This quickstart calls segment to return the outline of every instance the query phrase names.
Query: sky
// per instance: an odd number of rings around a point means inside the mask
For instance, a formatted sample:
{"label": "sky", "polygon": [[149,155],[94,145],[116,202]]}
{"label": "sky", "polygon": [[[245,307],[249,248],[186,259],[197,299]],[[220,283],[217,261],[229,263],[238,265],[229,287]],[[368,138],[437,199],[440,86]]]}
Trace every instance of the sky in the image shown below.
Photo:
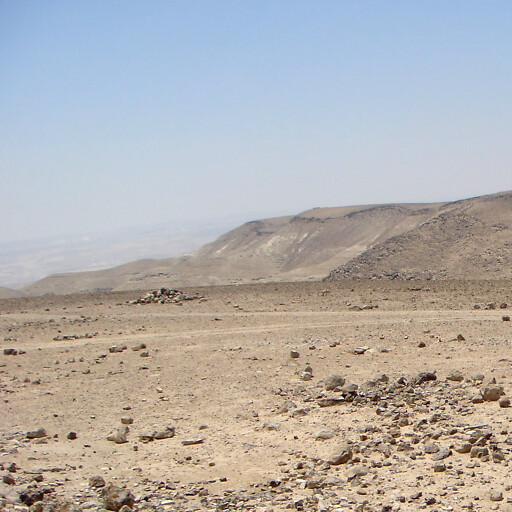
{"label": "sky", "polygon": [[231,216],[252,218],[297,213],[314,207],[397,202],[434,202],[451,200],[512,189],[512,1],[434,0],[417,1],[345,0],[203,0],[74,0],[0,0],[0,243],[76,233],[93,233],[165,222],[205,222]]}

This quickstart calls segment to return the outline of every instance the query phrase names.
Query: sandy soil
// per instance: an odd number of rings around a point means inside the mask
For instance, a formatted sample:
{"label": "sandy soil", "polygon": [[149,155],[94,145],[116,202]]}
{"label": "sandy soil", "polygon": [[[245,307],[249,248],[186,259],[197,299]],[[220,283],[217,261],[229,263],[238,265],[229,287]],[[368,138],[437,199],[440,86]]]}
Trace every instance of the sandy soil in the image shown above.
{"label": "sandy soil", "polygon": [[[205,297],[176,304],[130,305],[142,292],[0,300],[0,392],[0,460],[2,505],[10,510],[27,508],[18,499],[25,489],[46,489],[43,503],[71,502],[85,510],[100,510],[104,504],[98,490],[89,487],[89,477],[97,475],[134,493],[136,510],[424,510],[506,510],[512,494],[508,468],[512,445],[508,430],[512,410],[493,401],[478,402],[482,373],[512,394],[512,322],[502,321],[508,310],[498,308],[501,303],[512,304],[510,282],[319,282],[195,288],[184,291]],[[121,417],[132,417],[126,443],[118,444],[106,437],[122,427]],[[324,381],[330,374],[340,374],[347,380],[344,389],[326,391]],[[174,426],[176,436],[144,443],[139,437]],[[351,453],[348,463],[333,465],[332,453],[345,443]],[[488,456],[457,452],[466,443],[487,448]],[[436,381],[413,383],[418,372],[436,372]],[[45,428],[46,437],[27,439],[27,432]],[[446,380],[455,369],[462,373],[463,381]],[[303,373],[307,365],[312,367],[312,379]],[[108,352],[112,346],[127,348],[121,352]],[[434,460],[445,448],[445,459]],[[291,350],[299,351],[299,358],[290,357]],[[327,407],[325,398],[338,399]],[[12,347],[18,355],[3,354]],[[483,309],[493,301],[497,309]],[[133,351],[142,342],[147,349]],[[66,437],[75,431],[77,439]]]}

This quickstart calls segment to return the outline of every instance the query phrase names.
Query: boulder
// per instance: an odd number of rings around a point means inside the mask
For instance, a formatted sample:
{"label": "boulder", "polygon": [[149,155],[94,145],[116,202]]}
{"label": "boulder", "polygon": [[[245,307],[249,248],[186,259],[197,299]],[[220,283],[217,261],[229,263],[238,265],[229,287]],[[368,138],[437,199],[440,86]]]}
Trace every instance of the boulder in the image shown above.
{"label": "boulder", "polygon": [[502,396],[498,401],[500,407],[505,408],[506,408],[510,407],[511,403],[511,399],[505,396]]}
{"label": "boulder", "polygon": [[344,464],[350,461],[352,457],[353,453],[351,448],[348,443],[343,443],[336,448],[327,459],[328,463],[332,465],[339,465]]}
{"label": "boulder", "polygon": [[498,401],[500,397],[504,395],[504,391],[503,387],[496,384],[488,384],[483,386],[480,390],[483,400],[488,401]]}
{"label": "boulder", "polygon": [[102,489],[101,493],[103,500],[105,508],[112,511],[117,512],[124,506],[128,506],[130,509],[134,507],[135,497],[129,490],[125,488],[119,487],[111,483]]}
{"label": "boulder", "polygon": [[451,372],[446,376],[447,380],[457,382],[461,382],[464,380],[464,376],[463,375],[460,371],[456,370]]}
{"label": "boulder", "polygon": [[129,428],[128,427],[124,427],[118,429],[114,432],[107,436],[107,440],[110,441],[114,442],[117,444],[121,444],[126,443],[128,442],[127,437],[127,433],[129,432]]}
{"label": "boulder", "polygon": [[139,436],[140,441],[144,442],[148,442],[156,440],[166,439],[171,438],[175,436],[175,427],[168,426],[161,430],[156,430],[149,433],[143,434]]}
{"label": "boulder", "polygon": [[35,439],[42,438],[47,436],[47,432],[44,428],[40,427],[39,429],[32,431],[28,431],[26,434],[27,439]]}
{"label": "boulder", "polygon": [[339,387],[343,387],[345,383],[345,378],[342,376],[338,374],[330,374],[324,381],[325,389],[328,390],[334,390],[334,389]]}
{"label": "boulder", "polygon": [[413,378],[412,383],[414,385],[420,385],[426,382],[433,381],[437,380],[437,375],[433,372],[421,372]]}

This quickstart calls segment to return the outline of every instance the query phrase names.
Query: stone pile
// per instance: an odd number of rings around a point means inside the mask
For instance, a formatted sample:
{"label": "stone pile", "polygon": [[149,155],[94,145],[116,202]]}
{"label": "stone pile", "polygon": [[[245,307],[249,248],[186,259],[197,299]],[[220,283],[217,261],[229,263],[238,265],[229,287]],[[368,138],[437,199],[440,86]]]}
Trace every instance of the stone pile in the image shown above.
{"label": "stone pile", "polygon": [[144,304],[161,303],[159,304],[181,303],[184,301],[197,300],[204,299],[204,297],[198,295],[190,296],[179,290],[163,287],[148,293],[142,297],[129,302],[129,304]]}
{"label": "stone pile", "polygon": [[63,335],[58,335],[53,338],[54,341],[67,341],[72,340],[87,339],[91,339],[97,336],[99,332],[94,332],[96,333],[75,334]]}
{"label": "stone pile", "polygon": [[498,305],[494,302],[490,302],[483,305],[481,304],[475,304],[474,307],[475,310],[483,309],[486,310],[496,310],[499,306],[499,309],[507,309],[509,305],[505,302],[503,302]]}

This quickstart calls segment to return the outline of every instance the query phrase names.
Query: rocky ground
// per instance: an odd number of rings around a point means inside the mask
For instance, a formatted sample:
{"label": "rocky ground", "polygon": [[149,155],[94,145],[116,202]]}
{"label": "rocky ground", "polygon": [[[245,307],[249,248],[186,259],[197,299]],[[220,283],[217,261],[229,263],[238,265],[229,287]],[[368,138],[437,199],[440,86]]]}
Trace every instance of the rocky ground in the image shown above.
{"label": "rocky ground", "polygon": [[511,409],[508,395],[512,396],[512,324],[509,320],[512,293],[509,282],[341,282],[251,285],[187,289],[180,293],[155,292],[151,297],[139,292],[0,300],[0,510],[37,511],[97,510],[184,511],[202,510],[407,511],[512,510],[512,483],[508,477],[512,451]]}

